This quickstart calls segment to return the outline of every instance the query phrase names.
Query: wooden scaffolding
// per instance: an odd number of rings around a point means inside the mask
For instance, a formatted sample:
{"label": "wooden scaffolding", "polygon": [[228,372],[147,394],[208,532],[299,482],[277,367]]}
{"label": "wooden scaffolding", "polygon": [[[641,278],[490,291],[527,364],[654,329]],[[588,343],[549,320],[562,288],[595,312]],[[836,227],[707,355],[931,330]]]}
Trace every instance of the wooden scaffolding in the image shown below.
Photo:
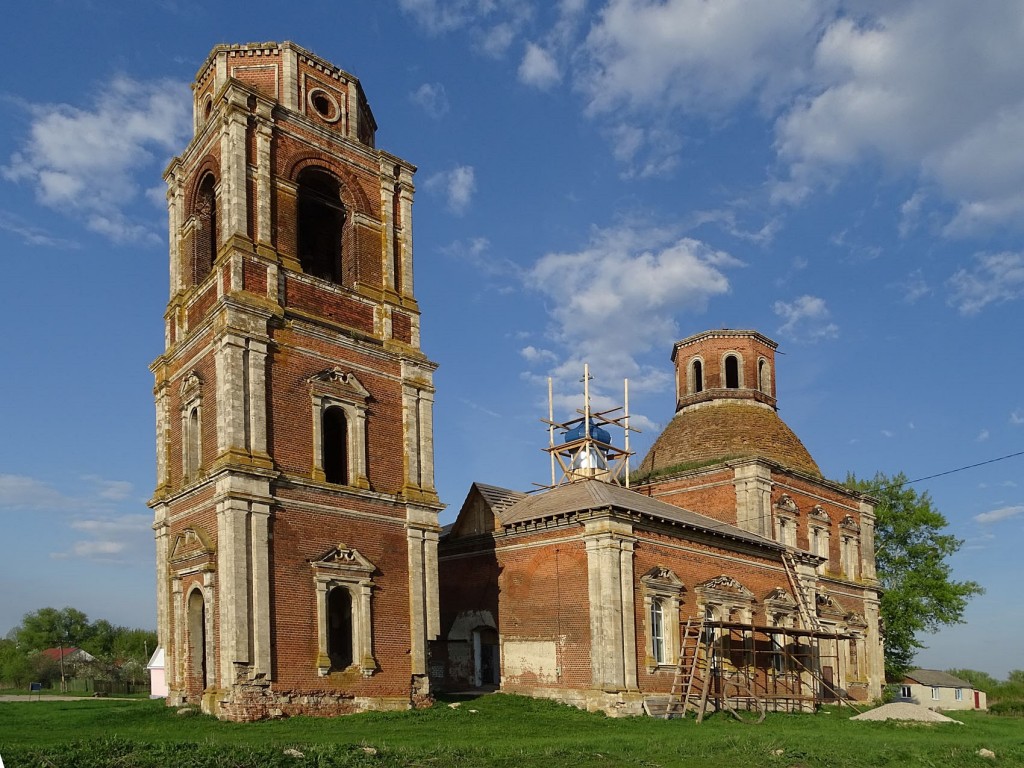
{"label": "wooden scaffolding", "polygon": [[768,711],[798,712],[815,710],[823,704],[845,704],[854,708],[851,697],[836,682],[847,677],[841,641],[854,639],[853,635],[817,628],[803,629],[688,618],[680,629],[680,653],[663,718],[685,717],[692,712],[699,723],[708,711],[726,711],[747,722],[760,722]]}

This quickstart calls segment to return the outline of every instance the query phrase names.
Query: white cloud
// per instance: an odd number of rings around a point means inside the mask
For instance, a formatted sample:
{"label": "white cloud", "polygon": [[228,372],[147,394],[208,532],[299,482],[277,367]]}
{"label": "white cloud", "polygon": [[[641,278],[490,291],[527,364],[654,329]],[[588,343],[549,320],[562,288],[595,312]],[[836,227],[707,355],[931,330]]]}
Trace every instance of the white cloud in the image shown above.
{"label": "white cloud", "polygon": [[556,60],[550,52],[530,41],[527,46],[518,70],[519,80],[525,84],[533,86],[543,90],[549,89],[561,80],[561,74]]}
{"label": "white cloud", "polygon": [[1009,423],[1015,426],[1019,426],[1024,424],[1024,409],[1018,408],[1011,412],[1009,419]]}
{"label": "white cloud", "polygon": [[82,219],[90,229],[118,242],[159,241],[158,230],[132,218],[125,209],[143,195],[136,176],[142,168],[160,169],[172,152],[186,142],[190,129],[188,85],[174,81],[140,82],[120,75],[107,84],[90,110],[66,104],[33,105],[28,108],[32,119],[28,137],[0,171],[6,180],[31,184],[39,203]]}
{"label": "white cloud", "polygon": [[529,345],[520,350],[520,355],[528,362],[532,364],[543,363],[554,363],[557,359],[557,355],[550,350],[536,347]]}
{"label": "white cloud", "polygon": [[777,329],[779,334],[797,341],[812,342],[838,337],[838,326],[830,321],[830,313],[823,298],[807,295],[803,295],[792,301],[776,301],[773,305],[773,312],[785,322]]}
{"label": "white cloud", "polygon": [[0,230],[9,232],[19,237],[24,244],[31,246],[64,249],[76,249],[81,247],[80,243],[73,241],[53,236],[46,231],[33,224],[26,222],[19,217],[0,211]]}
{"label": "white cloud", "polygon": [[977,436],[976,439],[977,442],[983,442],[987,441],[990,437],[990,432],[986,429],[982,429]]}
{"label": "white cloud", "polygon": [[894,434],[891,430],[883,429],[880,432],[882,436],[887,438],[891,438],[895,435]]}
{"label": "white cloud", "polygon": [[422,108],[432,119],[439,119],[449,112],[449,104],[444,86],[440,83],[423,83],[410,96],[411,101]]}
{"label": "white cloud", "polygon": [[[1008,220],[1024,211],[1024,94],[1024,79],[1020,78],[1018,53],[1024,43],[1018,0],[997,0],[979,5],[950,0],[911,0],[878,6],[878,13],[834,17],[816,47],[812,83],[782,112],[776,125],[776,149],[789,170],[789,179],[777,189],[778,196],[796,200],[833,178],[836,171],[875,160],[891,171],[913,175],[960,208],[947,230],[955,235],[979,226]],[[916,194],[904,204],[902,230],[909,231],[920,212],[923,200]]]}
{"label": "white cloud", "polygon": [[997,522],[1016,517],[1024,512],[1024,505],[1018,505],[1014,506],[1009,506],[976,515],[973,520],[980,524],[988,524]]}
{"label": "white cloud", "polygon": [[1024,253],[1004,252],[995,254],[982,254],[976,255],[973,269],[961,269],[950,278],[949,283],[952,292],[950,303],[958,308],[959,312],[964,315],[976,314],[989,304],[1003,302],[1024,297]]}
{"label": "white cloud", "polygon": [[89,482],[93,485],[98,498],[111,501],[120,501],[128,498],[131,494],[133,490],[133,485],[130,481],[110,480],[94,475],[84,475],[81,480]]}
{"label": "white cloud", "polygon": [[7,474],[0,474],[0,510],[24,511],[28,510],[49,511],[61,511],[72,510],[77,506],[75,500],[65,495],[41,480],[21,475]]}
{"label": "white cloud", "polygon": [[675,317],[684,312],[702,312],[713,297],[727,293],[731,287],[724,271],[742,265],[738,260],[699,241],[678,236],[676,231],[644,226],[639,222],[615,228],[595,231],[588,246],[576,252],[547,254],[538,260],[525,276],[526,284],[550,300],[548,335],[563,348],[558,357],[563,361],[549,372],[567,389],[575,391],[586,361],[604,382],[615,382],[629,376],[633,390],[654,390],[667,385],[671,377],[662,366],[642,366],[636,359],[652,348],[670,345],[680,334]]}
{"label": "white cloud", "polygon": [[465,212],[472,200],[476,187],[475,172],[473,166],[458,166],[450,170],[439,172],[426,180],[425,185],[428,190],[442,194],[446,197],[448,209],[452,212],[460,215]]}
{"label": "white cloud", "polygon": [[922,298],[930,294],[933,291],[924,278],[922,270],[918,269],[908,275],[907,280],[900,286],[903,293],[903,301],[909,304],[915,303]]}
{"label": "white cloud", "polygon": [[727,0],[712,3],[701,0],[609,0],[588,34],[583,51],[586,61],[577,83],[588,99],[588,112],[596,114],[622,110],[679,109],[686,111],[724,110],[758,94],[762,99],[789,92],[802,81],[799,72],[804,69],[829,4],[808,0],[781,0],[769,4]]}

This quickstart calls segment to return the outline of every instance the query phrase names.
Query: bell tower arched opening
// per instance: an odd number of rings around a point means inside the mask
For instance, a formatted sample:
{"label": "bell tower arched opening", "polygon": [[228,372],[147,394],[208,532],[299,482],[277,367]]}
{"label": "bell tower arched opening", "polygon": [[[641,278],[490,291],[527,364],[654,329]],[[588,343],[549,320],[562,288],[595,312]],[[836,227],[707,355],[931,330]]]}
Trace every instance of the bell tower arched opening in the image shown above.
{"label": "bell tower arched opening", "polygon": [[336,283],[341,283],[342,265],[342,243],[346,212],[341,200],[341,186],[337,179],[323,169],[307,168],[298,175],[298,255],[303,272]]}

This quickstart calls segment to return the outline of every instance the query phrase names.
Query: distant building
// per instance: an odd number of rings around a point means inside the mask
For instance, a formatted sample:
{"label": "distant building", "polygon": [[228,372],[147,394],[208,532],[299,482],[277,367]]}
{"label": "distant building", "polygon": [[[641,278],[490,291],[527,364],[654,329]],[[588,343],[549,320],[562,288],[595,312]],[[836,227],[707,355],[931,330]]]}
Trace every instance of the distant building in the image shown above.
{"label": "distant building", "polygon": [[147,669],[150,675],[150,698],[166,698],[168,694],[168,690],[165,665],[165,653],[162,647],[158,647],[154,652],[147,665]]}
{"label": "distant building", "polygon": [[962,710],[966,709],[987,710],[987,696],[985,692],[974,688],[970,682],[941,671],[922,669],[914,669],[907,673],[899,687],[897,700],[916,703],[937,710]]}
{"label": "distant building", "polygon": [[613,452],[601,424],[583,429],[587,417],[565,424],[564,445],[554,450],[564,471],[560,485],[531,495],[475,483],[440,546],[441,636],[431,660],[438,684],[451,689],[497,686],[502,690],[558,699],[612,714],[637,714],[681,687],[701,687],[721,706],[750,704],[788,711],[841,697],[864,701],[881,697],[884,659],[879,628],[879,592],[875,569],[873,499],[823,478],[810,454],[776,413],[774,342],[754,331],[716,330],[683,339],[673,348],[677,383],[676,414],[648,452],[629,490],[610,466]]}
{"label": "distant building", "polygon": [[60,663],[63,658],[64,665],[72,665],[77,668],[80,665],[96,661],[95,657],[84,650],[73,646],[66,647],[50,648],[40,651],[40,655],[56,663]]}

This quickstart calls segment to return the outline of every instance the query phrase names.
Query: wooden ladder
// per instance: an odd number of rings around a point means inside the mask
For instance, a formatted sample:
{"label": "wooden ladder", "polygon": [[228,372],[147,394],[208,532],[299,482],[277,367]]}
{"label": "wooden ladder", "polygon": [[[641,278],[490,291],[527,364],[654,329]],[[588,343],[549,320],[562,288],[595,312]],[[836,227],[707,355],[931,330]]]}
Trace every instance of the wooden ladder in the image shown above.
{"label": "wooden ladder", "polygon": [[[783,564],[790,582],[793,588],[798,605],[798,609],[805,627],[814,630],[817,634],[827,631],[818,619],[816,607],[812,603],[803,583],[796,575],[796,567],[792,552],[786,551],[782,555]],[[861,711],[852,703],[853,700],[843,694],[834,684],[827,681],[822,677],[819,671],[800,662],[800,666],[823,688],[828,687],[836,697],[840,704],[845,704],[858,713]]]}
{"label": "wooden ladder", "polygon": [[707,648],[704,641],[705,623],[704,619],[690,617],[682,628],[679,656],[665,713],[664,718],[669,719],[674,716],[685,718],[692,705],[697,714],[698,723],[702,719],[707,700],[710,679]]}
{"label": "wooden ladder", "polygon": [[816,607],[811,603],[809,594],[803,583],[796,574],[795,561],[791,552],[787,551],[782,554],[782,559],[787,576],[794,592],[802,622],[806,628],[821,632],[823,628],[818,618]]}

